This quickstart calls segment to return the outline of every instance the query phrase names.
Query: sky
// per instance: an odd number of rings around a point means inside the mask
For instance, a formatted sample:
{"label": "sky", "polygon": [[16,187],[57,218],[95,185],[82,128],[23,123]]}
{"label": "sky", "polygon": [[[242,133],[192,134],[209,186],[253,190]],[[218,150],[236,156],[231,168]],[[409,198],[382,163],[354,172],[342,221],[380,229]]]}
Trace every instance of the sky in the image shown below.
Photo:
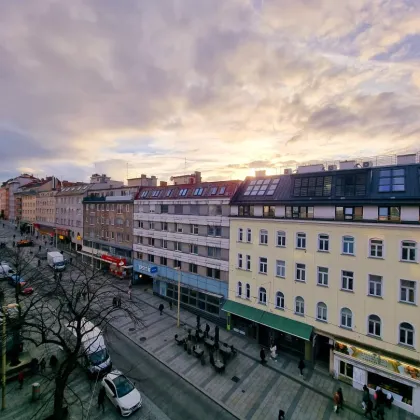
{"label": "sky", "polygon": [[201,171],[205,180],[242,179],[258,168],[272,173],[312,160],[334,160],[420,150],[420,0],[211,0],[0,0],[0,182],[25,171],[41,177],[55,175],[61,179],[86,181],[91,173],[100,172],[121,180],[145,173],[166,181],[172,175]]}

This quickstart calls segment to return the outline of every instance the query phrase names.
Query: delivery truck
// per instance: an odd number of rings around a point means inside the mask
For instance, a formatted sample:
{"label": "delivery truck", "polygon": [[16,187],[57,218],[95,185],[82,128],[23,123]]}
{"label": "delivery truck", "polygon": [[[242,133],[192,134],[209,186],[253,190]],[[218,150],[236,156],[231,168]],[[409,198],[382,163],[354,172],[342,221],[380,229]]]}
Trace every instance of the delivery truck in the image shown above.
{"label": "delivery truck", "polygon": [[47,261],[48,265],[56,271],[62,271],[66,268],[65,263],[64,257],[60,252],[56,251],[52,251],[47,253]]}

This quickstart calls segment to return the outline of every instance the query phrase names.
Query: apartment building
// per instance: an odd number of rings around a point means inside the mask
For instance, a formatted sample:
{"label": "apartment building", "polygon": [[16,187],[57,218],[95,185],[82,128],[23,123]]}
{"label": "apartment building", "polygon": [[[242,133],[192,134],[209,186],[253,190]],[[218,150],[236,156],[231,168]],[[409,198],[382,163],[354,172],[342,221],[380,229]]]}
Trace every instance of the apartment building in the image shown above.
{"label": "apartment building", "polygon": [[16,214],[18,214],[20,223],[27,224],[32,231],[33,227],[36,222],[36,207],[37,189],[43,185],[46,181],[34,180],[33,181],[19,188],[18,189],[15,194],[16,210]]}
{"label": "apartment building", "polygon": [[87,196],[82,199],[84,220],[83,229],[83,241],[81,253],[84,262],[94,264],[98,268],[108,268],[118,276],[131,276],[132,252],[132,239],[133,205],[134,196],[138,190],[137,186],[124,186],[115,188],[111,187],[90,191]]}
{"label": "apartment building", "polygon": [[42,184],[36,190],[36,209],[35,216],[36,222],[34,227],[38,234],[53,237],[55,236],[56,203],[55,197],[61,187],[61,182],[53,176],[42,180]]}
{"label": "apartment building", "polygon": [[220,306],[228,296],[229,256],[229,203],[238,188],[240,181],[223,181],[219,182],[204,182],[141,188],[135,200],[134,225],[133,233],[134,237],[133,249],[134,253],[134,282],[153,282],[153,292],[174,301],[178,300],[177,281],[181,281],[181,303],[189,309],[213,318],[217,322],[226,315],[220,311]]}
{"label": "apartment building", "polygon": [[399,157],[395,166],[374,167],[370,161],[360,166],[352,162],[343,162],[339,167],[308,166],[299,168],[294,175],[248,177],[232,201],[231,216],[229,299],[223,308],[228,314],[228,328],[249,336],[265,346],[273,340],[281,351],[290,351],[315,363],[324,361],[338,378],[360,389],[366,384],[371,388],[380,387],[392,391],[396,404],[420,416],[420,326],[418,304],[418,291],[420,278],[419,257],[420,226],[419,221],[420,189],[420,165],[417,155]]}

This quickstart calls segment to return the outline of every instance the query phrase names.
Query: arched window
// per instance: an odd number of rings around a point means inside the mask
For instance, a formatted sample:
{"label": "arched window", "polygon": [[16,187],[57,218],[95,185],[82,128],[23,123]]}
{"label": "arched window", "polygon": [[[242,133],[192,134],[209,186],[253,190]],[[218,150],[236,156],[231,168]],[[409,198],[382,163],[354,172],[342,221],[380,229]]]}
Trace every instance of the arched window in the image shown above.
{"label": "arched window", "polygon": [[262,304],[266,304],[267,302],[267,296],[266,289],[262,287],[260,287],[259,290],[258,298],[259,300],[258,302]]}
{"label": "arched window", "polygon": [[250,289],[250,285],[248,282],[246,285],[246,299],[250,299],[251,295]]}
{"label": "arched window", "polygon": [[400,324],[399,329],[399,343],[404,345],[413,346],[414,346],[414,329],[413,327],[410,323],[404,322]]}
{"label": "arched window", "polygon": [[239,281],[237,284],[237,296],[240,297],[242,296],[242,282]]}
{"label": "arched window", "polygon": [[347,308],[343,308],[341,311],[340,322],[340,326],[346,328],[352,328],[352,312],[351,310]]}
{"label": "arched window", "polygon": [[323,302],[319,302],[317,305],[317,311],[316,316],[317,320],[323,321],[326,322],[327,320],[327,305]]}
{"label": "arched window", "polygon": [[276,298],[275,305],[276,303],[276,308],[280,309],[284,309],[285,305],[284,298],[284,294],[282,292],[278,291],[276,294]]}
{"label": "arched window", "polygon": [[376,315],[370,315],[368,318],[368,334],[371,335],[379,337],[381,336],[381,319]]}
{"label": "arched window", "polygon": [[304,315],[305,311],[304,299],[302,297],[298,296],[295,300],[295,313],[300,315]]}

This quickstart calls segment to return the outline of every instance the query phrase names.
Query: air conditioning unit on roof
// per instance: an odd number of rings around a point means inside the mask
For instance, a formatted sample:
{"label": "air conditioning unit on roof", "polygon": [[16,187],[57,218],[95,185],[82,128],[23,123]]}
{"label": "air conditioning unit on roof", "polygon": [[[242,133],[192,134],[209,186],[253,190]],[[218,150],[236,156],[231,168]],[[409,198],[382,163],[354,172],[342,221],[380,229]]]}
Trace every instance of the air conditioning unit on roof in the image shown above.
{"label": "air conditioning unit on roof", "polygon": [[368,168],[373,166],[373,162],[371,161],[366,161],[362,163],[362,167],[364,168]]}
{"label": "air conditioning unit on roof", "polygon": [[328,165],[328,171],[332,171],[337,170],[337,165],[333,164],[335,165]]}
{"label": "air conditioning unit on roof", "polygon": [[293,172],[294,171],[290,168],[286,168],[288,169],[284,169],[284,175],[291,175]]}

